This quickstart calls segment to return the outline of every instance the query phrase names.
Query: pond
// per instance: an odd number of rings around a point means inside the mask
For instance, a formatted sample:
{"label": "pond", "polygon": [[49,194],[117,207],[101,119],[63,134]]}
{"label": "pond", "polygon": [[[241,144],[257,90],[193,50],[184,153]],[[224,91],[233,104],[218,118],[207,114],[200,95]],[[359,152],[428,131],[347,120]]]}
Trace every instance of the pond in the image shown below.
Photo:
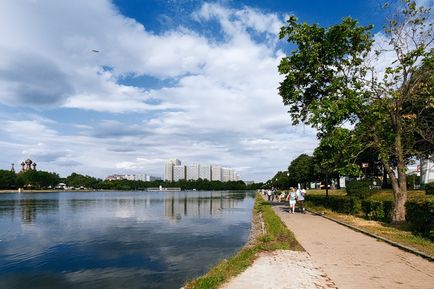
{"label": "pond", "polygon": [[180,288],[185,282],[202,274],[219,261],[232,255],[245,244],[249,236],[254,198],[254,192],[229,192],[181,191],[183,192],[79,192],[0,194],[0,288],[59,288],[63,289],[74,288]]}

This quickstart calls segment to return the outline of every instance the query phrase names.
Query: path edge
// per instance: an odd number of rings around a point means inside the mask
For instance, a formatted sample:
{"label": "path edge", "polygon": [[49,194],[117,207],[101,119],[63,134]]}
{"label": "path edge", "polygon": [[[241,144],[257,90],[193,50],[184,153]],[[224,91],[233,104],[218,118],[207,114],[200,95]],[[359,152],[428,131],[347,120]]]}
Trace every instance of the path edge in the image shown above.
{"label": "path edge", "polygon": [[428,260],[432,262],[434,262],[434,257],[427,254],[419,251],[415,249],[398,243],[377,235],[369,232],[363,229],[358,228],[354,226],[341,221],[335,219],[320,213],[315,212],[310,210],[306,210],[313,214],[324,218],[349,228],[353,230],[364,234],[377,239],[385,242],[393,246],[405,251],[412,253]]}

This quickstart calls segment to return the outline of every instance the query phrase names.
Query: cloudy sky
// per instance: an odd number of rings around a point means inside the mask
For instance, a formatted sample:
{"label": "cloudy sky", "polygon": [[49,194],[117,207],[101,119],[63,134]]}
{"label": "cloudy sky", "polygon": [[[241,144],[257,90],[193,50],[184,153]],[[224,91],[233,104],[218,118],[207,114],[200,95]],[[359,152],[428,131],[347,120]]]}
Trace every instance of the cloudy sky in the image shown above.
{"label": "cloudy sky", "polygon": [[62,177],[74,172],[100,177],[115,173],[150,174],[163,177],[164,162],[171,158],[178,158],[184,163],[219,164],[237,169],[244,180],[264,181],[287,167],[290,161],[302,153],[311,153],[317,144],[315,131],[303,125],[294,127],[277,91],[281,77],[276,70],[279,60],[291,49],[276,37],[288,14],[294,14],[303,21],[331,25],[350,15],[364,24],[373,23],[377,32],[383,24],[384,14],[377,1],[309,0],[261,1],[134,0],[2,0],[0,7],[0,169],[9,169],[12,162],[16,164],[29,157],[38,163],[39,170],[58,172]]}

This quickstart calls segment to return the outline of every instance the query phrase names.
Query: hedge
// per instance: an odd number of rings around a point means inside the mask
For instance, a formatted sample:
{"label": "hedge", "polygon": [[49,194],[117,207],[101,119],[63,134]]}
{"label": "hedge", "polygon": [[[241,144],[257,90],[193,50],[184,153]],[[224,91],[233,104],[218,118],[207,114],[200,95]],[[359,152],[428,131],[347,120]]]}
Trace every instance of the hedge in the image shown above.
{"label": "hedge", "polygon": [[429,183],[425,184],[425,190],[427,195],[434,195],[434,182]]}
{"label": "hedge", "polygon": [[393,208],[393,202],[391,201],[385,201],[367,200],[363,200],[361,203],[361,207],[363,212],[364,212],[366,218],[368,219],[380,221],[390,222],[391,220]]}
{"label": "hedge", "polygon": [[360,200],[354,197],[340,196],[329,196],[328,199],[323,195],[306,195],[305,200],[312,203],[315,205],[325,206],[323,207],[329,208],[333,211],[341,213],[352,214],[357,214],[360,210]]}
{"label": "hedge", "polygon": [[[323,195],[306,195],[305,200],[317,206],[322,206],[330,209],[335,212],[349,214],[356,214],[362,211],[365,214],[366,218],[379,221],[389,222],[392,220],[393,206],[393,201],[387,200],[380,201],[378,200],[361,200],[355,197],[341,196],[329,196],[328,199]],[[409,200],[406,204],[406,219],[414,233],[430,239],[434,241],[434,199],[430,198],[425,198],[418,200]]]}
{"label": "hedge", "polygon": [[371,195],[372,193],[371,189],[370,188],[370,181],[368,180],[353,180],[355,181],[351,181],[347,182],[346,187],[346,191],[348,196],[357,197],[361,199],[363,199]]}
{"label": "hedge", "polygon": [[430,239],[434,241],[434,200],[428,200],[426,201],[407,201],[406,206],[406,219],[410,224],[411,228],[414,233],[419,234]]}

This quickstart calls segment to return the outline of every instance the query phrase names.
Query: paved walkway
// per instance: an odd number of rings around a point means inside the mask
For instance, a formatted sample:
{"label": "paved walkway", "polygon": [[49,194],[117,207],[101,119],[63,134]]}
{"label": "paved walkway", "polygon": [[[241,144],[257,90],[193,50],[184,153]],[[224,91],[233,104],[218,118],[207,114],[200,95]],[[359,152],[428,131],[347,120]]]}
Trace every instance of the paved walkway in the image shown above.
{"label": "paved walkway", "polygon": [[273,208],[283,221],[294,234],[299,243],[305,248],[306,252],[280,251],[269,253],[262,253],[252,266],[223,286],[222,289],[241,289],[246,288],[252,289],[317,288],[339,288],[343,289],[362,288],[403,288],[434,289],[434,263],[363,234],[316,215],[308,214],[289,214],[286,206],[276,205]]}
{"label": "paved walkway", "polygon": [[430,288],[434,288],[434,263],[415,255],[401,250],[386,243],[380,241],[316,215],[299,213],[293,214],[288,213],[287,208],[282,206],[274,206],[275,211],[294,234],[296,238],[310,255],[313,263],[324,271],[334,282],[338,288]]}

